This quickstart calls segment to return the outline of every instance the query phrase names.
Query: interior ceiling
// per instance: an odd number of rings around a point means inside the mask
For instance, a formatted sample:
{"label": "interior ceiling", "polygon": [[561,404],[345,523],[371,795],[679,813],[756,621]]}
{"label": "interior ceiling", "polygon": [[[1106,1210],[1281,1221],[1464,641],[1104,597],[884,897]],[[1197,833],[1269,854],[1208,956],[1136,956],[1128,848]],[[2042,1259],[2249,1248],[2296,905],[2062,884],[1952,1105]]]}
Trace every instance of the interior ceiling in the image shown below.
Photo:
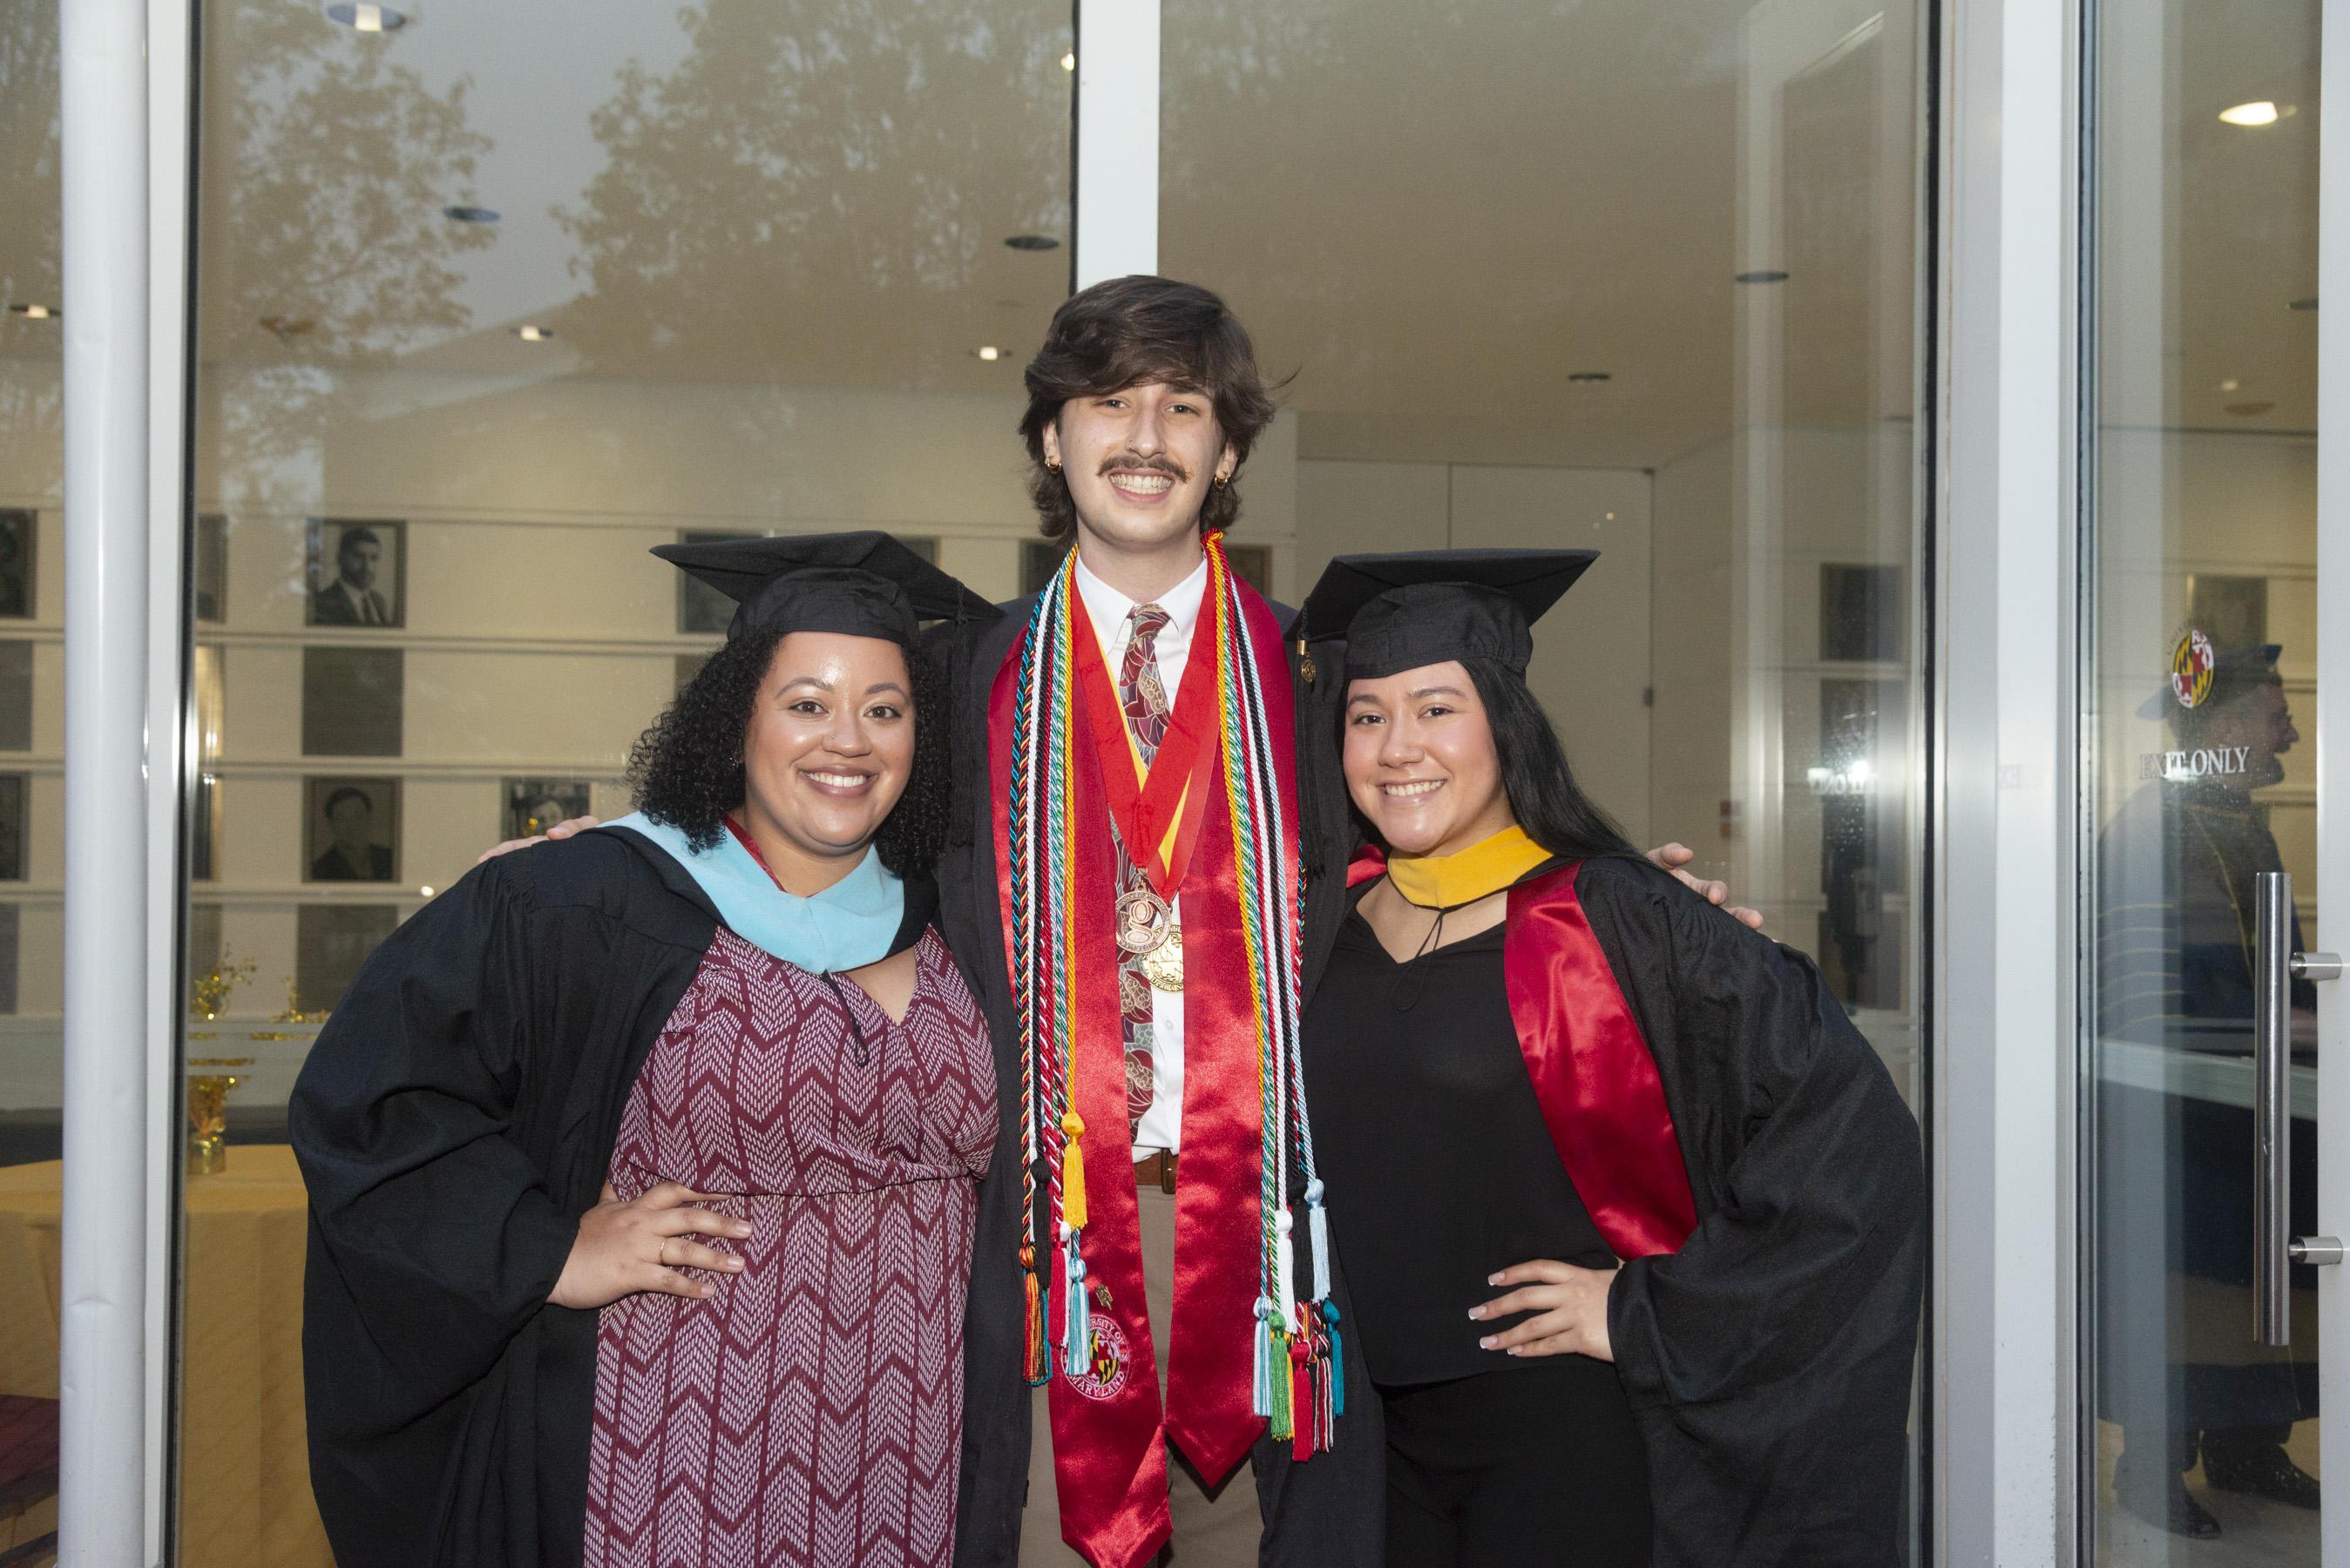
{"label": "interior ceiling", "polygon": [[[1067,0],[575,0],[560,8],[415,4],[407,28],[374,38],[329,24],[311,0],[216,0],[205,8],[199,324],[207,363],[1011,391],[1067,280],[1069,251],[1013,252],[1008,234],[1068,234]],[[1447,0],[1434,8],[1356,0],[1164,0],[1161,265],[1226,293],[1289,388],[1308,454],[1656,464],[1721,437],[1759,397],[1783,420],[1848,423],[1907,415],[1915,158],[1898,142],[1916,116],[1908,11],[1859,48],[1802,39],[1771,80],[1759,64],[1834,8],[1721,0]],[[2163,386],[2106,389],[2116,418],[2226,429],[2307,430],[2314,425],[2314,315],[2285,306],[2315,293],[2315,3],[2220,0],[2173,9],[2159,130],[2169,180],[2145,225],[2116,204],[2158,189],[2108,163],[2107,275],[2155,278],[2169,337]],[[57,301],[56,4],[0,0],[0,292]],[[0,318],[0,354],[55,353],[57,325]],[[2219,109],[2263,97],[2299,111],[2257,131],[2221,126]],[[498,209],[502,223],[466,227],[441,215],[456,202]],[[1741,287],[1733,273],[1783,268],[1785,284]],[[530,345],[511,330],[527,320],[556,335]]]}

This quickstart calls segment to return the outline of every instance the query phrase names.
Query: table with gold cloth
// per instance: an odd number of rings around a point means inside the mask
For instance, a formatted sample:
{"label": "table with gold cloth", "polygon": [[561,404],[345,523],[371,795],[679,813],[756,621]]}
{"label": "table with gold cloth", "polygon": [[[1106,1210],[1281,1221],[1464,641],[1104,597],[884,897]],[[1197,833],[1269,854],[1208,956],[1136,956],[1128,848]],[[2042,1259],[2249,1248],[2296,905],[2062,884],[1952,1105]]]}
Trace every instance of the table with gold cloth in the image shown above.
{"label": "table with gold cloth", "polygon": [[[191,1568],[331,1568],[332,1561],[312,1498],[306,1450],[300,1338],[307,1199],[291,1149],[282,1145],[233,1147],[224,1172],[185,1179],[183,1383],[181,1407],[180,1563]],[[50,1161],[0,1168],[0,1394],[57,1397],[60,1165]]]}

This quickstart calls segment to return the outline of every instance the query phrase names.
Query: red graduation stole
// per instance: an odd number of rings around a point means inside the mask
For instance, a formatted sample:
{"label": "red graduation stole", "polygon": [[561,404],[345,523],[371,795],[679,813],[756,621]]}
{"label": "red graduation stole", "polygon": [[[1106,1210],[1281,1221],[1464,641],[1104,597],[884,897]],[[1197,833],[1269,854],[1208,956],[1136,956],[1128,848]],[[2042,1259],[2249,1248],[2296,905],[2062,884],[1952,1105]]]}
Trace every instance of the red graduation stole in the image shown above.
{"label": "red graduation stole", "polygon": [[[1202,759],[1177,819],[1177,792],[1144,785],[1113,792],[1107,778],[1134,782],[1120,712],[1096,713],[1102,698],[1080,680],[1070,684],[1077,713],[1070,852],[1077,888],[1100,890],[1068,911],[1074,983],[1068,1003],[1075,1043],[1070,1099],[1098,1153],[1086,1163],[1084,1244],[1095,1350],[1091,1370],[1081,1381],[1055,1371],[1048,1394],[1063,1538],[1099,1568],[1128,1568],[1154,1557],[1170,1535],[1163,1437],[1174,1439],[1211,1484],[1231,1474],[1268,1425],[1253,1408],[1253,1305],[1260,1293],[1262,1116],[1255,1024],[1234,862],[1232,809],[1214,749],[1215,715],[1192,710],[1196,696],[1217,700],[1214,603],[1206,604],[1170,728],[1201,726]],[[1118,870],[1111,826],[1114,799],[1122,820],[1144,813],[1138,864],[1157,859],[1158,832],[1181,827],[1174,868],[1182,899],[1185,1000],[1182,1180],[1178,1195],[1168,1397],[1162,1410],[1157,1378],[1158,1340],[1147,1310],[1139,1246],[1138,1202],[1128,1147],[1113,904]],[[1256,680],[1283,795],[1295,801],[1294,698],[1276,618],[1260,596],[1243,583],[1238,591],[1256,652]],[[993,677],[989,713],[998,888],[1010,956],[1014,892],[1009,845],[1014,733],[1024,635]],[[1052,1340],[1059,1342],[1067,1310],[1066,1282],[1047,1280]],[[1094,635],[1080,623],[1078,659]]]}
{"label": "red graduation stole", "polygon": [[1678,1251],[1697,1226],[1694,1199],[1656,1064],[1575,892],[1576,862],[1520,883],[1508,891],[1503,972],[1509,1006],[1542,1115],[1564,1166],[1604,1239],[1623,1260]]}

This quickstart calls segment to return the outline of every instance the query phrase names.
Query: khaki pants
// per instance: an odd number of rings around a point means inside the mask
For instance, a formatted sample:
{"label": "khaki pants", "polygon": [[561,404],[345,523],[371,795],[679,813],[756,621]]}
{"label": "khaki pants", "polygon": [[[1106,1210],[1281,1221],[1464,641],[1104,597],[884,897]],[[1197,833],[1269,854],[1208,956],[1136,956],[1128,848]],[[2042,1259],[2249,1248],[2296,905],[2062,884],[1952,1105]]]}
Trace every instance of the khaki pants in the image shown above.
{"label": "khaki pants", "polygon": [[[1252,1464],[1244,1460],[1221,1488],[1210,1492],[1180,1449],[1170,1448],[1168,1467],[1173,1542],[1160,1560],[1171,1568],[1254,1568],[1263,1522]],[[1019,1568],[1083,1568],[1084,1559],[1062,1541],[1058,1514],[1046,1386],[1035,1389],[1028,1501],[1023,1521]],[[1154,1329],[1160,1337],[1170,1321],[1176,1199],[1151,1184],[1139,1192],[1140,1238],[1148,1308]],[[1167,1388],[1164,1355],[1158,1366],[1162,1400]]]}

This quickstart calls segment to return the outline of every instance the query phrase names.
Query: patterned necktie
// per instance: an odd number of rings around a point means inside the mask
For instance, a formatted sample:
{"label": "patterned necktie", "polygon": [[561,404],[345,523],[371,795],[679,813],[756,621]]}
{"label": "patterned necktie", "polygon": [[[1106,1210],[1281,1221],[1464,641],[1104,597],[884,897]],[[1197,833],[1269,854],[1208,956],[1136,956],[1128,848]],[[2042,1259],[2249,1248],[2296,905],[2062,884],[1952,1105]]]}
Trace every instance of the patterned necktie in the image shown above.
{"label": "patterned necktie", "polygon": [[[1156,660],[1155,638],[1172,619],[1166,610],[1156,604],[1137,605],[1128,617],[1130,634],[1119,666],[1118,687],[1120,704],[1145,768],[1149,767],[1166,734],[1171,707]],[[1153,990],[1144,966],[1144,956],[1119,948],[1119,981],[1130,1140],[1154,1099]],[[1149,891],[1149,882],[1123,844],[1118,845],[1118,892],[1121,907],[1129,894]]]}

